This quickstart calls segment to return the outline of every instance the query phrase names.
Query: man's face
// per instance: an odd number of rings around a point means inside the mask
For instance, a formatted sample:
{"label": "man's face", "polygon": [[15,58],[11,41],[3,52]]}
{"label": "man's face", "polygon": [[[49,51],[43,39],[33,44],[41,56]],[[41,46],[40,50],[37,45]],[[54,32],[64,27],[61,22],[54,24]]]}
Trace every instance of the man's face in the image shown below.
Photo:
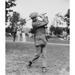
{"label": "man's face", "polygon": [[37,21],[37,17],[36,17],[32,19],[34,22]]}

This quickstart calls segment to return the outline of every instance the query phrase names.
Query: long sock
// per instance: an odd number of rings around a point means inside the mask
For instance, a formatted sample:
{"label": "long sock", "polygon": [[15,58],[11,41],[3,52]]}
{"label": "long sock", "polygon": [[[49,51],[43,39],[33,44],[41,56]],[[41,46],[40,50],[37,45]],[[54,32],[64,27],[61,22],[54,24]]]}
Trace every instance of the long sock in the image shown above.
{"label": "long sock", "polygon": [[41,56],[37,56],[32,60],[32,64],[33,63]]}

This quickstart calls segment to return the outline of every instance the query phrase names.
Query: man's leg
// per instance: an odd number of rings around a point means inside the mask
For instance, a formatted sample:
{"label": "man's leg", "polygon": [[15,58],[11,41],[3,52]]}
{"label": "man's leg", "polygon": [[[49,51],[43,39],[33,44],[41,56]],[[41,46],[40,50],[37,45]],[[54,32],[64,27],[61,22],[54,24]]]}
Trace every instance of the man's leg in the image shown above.
{"label": "man's leg", "polygon": [[44,48],[46,47],[42,47],[42,52],[43,50],[42,55],[42,66],[47,67],[47,63],[46,58],[47,60],[46,50]]}
{"label": "man's leg", "polygon": [[42,46],[36,46],[36,53],[33,59],[30,61],[29,62],[28,66],[30,66],[31,67],[33,63],[37,62],[37,61],[41,55],[42,54],[41,47]]}
{"label": "man's leg", "polygon": [[47,60],[47,56],[45,48],[44,50],[45,46],[42,46],[41,50],[42,48],[41,52],[42,51],[41,59],[42,57],[42,72],[46,72],[48,69]]}

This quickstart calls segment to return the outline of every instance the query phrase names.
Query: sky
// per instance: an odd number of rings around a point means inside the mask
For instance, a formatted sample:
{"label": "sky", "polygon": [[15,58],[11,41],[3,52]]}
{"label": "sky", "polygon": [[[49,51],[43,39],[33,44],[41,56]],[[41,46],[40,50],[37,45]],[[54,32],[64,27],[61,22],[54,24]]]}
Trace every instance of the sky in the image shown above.
{"label": "sky", "polygon": [[55,14],[59,12],[61,13],[62,11],[63,14],[67,12],[67,10],[69,7],[69,0],[16,0],[16,5],[17,3],[16,7],[12,8],[13,10],[19,12],[22,18],[24,18],[28,19],[31,12],[38,12],[39,14],[46,13],[47,13],[49,20],[50,24]]}

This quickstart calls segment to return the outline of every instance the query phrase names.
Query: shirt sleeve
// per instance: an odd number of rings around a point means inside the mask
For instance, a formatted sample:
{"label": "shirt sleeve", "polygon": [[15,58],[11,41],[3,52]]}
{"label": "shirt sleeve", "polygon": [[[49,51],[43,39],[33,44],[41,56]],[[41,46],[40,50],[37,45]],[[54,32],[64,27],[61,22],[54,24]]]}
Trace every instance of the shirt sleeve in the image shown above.
{"label": "shirt sleeve", "polygon": [[40,26],[47,25],[49,22],[47,17],[46,17],[42,20],[44,21],[40,21]]}
{"label": "shirt sleeve", "polygon": [[42,20],[44,21],[37,20],[36,22],[32,22],[32,26],[35,28],[43,26],[48,24],[48,22],[49,22],[47,17],[46,17]]}

